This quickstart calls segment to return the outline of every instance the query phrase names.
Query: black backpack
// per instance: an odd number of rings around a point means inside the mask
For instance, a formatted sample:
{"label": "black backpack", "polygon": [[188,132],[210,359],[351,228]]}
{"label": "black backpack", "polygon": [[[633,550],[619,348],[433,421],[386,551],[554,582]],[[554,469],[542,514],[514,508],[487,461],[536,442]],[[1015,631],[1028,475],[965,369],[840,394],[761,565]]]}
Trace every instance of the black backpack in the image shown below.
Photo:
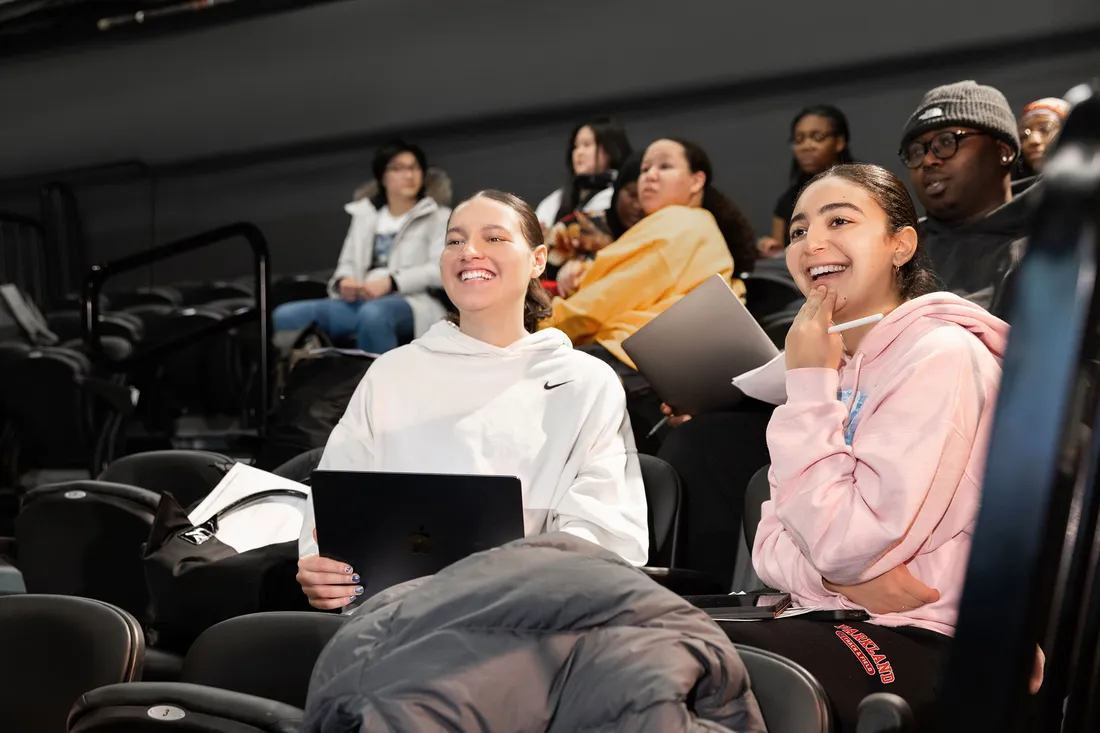
{"label": "black backpack", "polygon": [[184,654],[203,631],[222,621],[239,616],[266,611],[309,610],[309,605],[296,580],[298,553],[298,540],[271,544],[240,553],[216,537],[219,521],[233,512],[272,497],[285,496],[305,497],[305,493],[287,489],[272,489],[248,496],[223,508],[207,521],[197,526],[192,525],[186,512],[170,493],[162,494],[143,554],[144,568],[150,603],[150,616],[146,637],[160,649]]}
{"label": "black backpack", "polygon": [[255,465],[262,470],[270,471],[302,453],[325,445],[331,432],[343,415],[354,392],[375,358],[361,351],[326,348],[313,351],[305,358],[298,360],[288,374],[283,392],[269,420],[267,440]]}

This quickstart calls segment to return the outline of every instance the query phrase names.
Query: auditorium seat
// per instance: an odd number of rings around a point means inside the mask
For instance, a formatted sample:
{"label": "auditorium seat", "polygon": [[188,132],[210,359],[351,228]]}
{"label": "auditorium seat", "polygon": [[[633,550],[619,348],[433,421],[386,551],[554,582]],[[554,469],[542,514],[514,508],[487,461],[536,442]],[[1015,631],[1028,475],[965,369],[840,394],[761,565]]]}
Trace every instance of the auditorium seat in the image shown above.
{"label": "auditorium seat", "polygon": [[27,492],[15,521],[18,562],[28,592],[81,596],[111,603],[130,613],[144,624],[147,620],[149,599],[143,565],[142,548],[148,537],[160,498],[158,494],[138,487],[88,480],[80,480],[34,488]]}
{"label": "auditorium seat", "polygon": [[784,266],[782,274],[778,272],[772,273],[758,270],[743,279],[746,289],[746,307],[758,322],[762,322],[766,317],[788,310],[794,305],[801,306],[805,299]]}
{"label": "auditorium seat", "polygon": [[324,299],[329,297],[326,280],[303,274],[278,278],[273,282],[269,295],[269,305],[273,309],[285,303],[308,300]]}
{"label": "auditorium seat", "polygon": [[833,726],[831,706],[822,686],[807,670],[790,660],[772,652],[740,644],[734,644],[748,672],[752,689],[758,702],[769,733],[831,733]]}
{"label": "auditorium seat", "polygon": [[682,497],[682,489],[679,476],[672,467],[660,459],[650,455],[638,454],[649,512],[650,546],[649,565],[641,569],[655,582],[681,595],[702,595],[728,592],[729,588],[724,588],[709,577],[696,571],[675,567],[677,546],[679,540],[680,504]]}
{"label": "auditorium seat", "polygon": [[194,450],[165,450],[137,453],[118,459],[104,470],[98,477],[99,481],[137,486],[159,494],[171,493],[183,508],[192,507],[208,495],[221,481],[235,463],[233,459],[219,453]]}
{"label": "auditorium seat", "polygon": [[298,733],[303,717],[303,711],[279,702],[199,685],[165,682],[144,682],[104,686],[86,693],[77,700],[68,717],[68,733],[242,733]]}
{"label": "auditorium seat", "polygon": [[66,718],[75,701],[83,694],[99,687],[141,679],[144,640],[140,626],[130,614],[109,604],[86,598],[51,595],[11,595],[0,598],[0,731],[15,733],[59,733],[66,729]]}
{"label": "auditorium seat", "polygon": [[679,477],[674,468],[660,459],[650,455],[638,454],[646,494],[650,534],[650,552],[648,564],[652,566],[675,567],[680,524],[680,505],[682,498],[682,489]]}
{"label": "auditorium seat", "polygon": [[306,485],[310,485],[312,473],[318,466],[324,451],[324,447],[319,447],[303,453],[287,461],[272,471],[275,475]]}
{"label": "auditorium seat", "polygon": [[346,616],[315,611],[257,613],[226,620],[206,630],[192,645],[185,658],[180,677],[181,682],[205,685],[275,700],[304,709],[312,669],[320,653],[346,620]]}

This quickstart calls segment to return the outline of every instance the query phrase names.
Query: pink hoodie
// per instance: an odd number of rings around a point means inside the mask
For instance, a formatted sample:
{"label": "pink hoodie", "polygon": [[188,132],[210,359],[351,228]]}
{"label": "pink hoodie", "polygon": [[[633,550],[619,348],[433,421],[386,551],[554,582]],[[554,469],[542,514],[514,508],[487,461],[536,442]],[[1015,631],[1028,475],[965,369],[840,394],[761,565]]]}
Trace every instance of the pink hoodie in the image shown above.
{"label": "pink hoodie", "polygon": [[796,604],[826,608],[859,608],[847,599],[824,589],[822,577],[845,586],[870,580],[905,562],[913,576],[941,593],[940,600],[910,612],[873,616],[872,622],[886,626],[914,625],[953,636],[975,519],[1008,326],[980,307],[949,293],[934,293],[902,304],[866,334],[859,350],[839,369],[797,369],[786,372],[787,403],[776,408],[768,428],[771,500],[764,503],[753,549],[753,565],[766,584],[790,592]]}

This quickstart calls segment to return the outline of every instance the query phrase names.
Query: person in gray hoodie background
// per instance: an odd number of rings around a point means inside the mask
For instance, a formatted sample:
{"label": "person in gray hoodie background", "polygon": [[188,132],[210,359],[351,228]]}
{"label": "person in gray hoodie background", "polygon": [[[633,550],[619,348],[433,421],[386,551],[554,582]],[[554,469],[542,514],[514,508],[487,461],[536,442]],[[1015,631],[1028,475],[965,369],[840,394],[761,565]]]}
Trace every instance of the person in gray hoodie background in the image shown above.
{"label": "person in gray hoodie background", "polygon": [[429,168],[424,152],[414,144],[398,139],[381,147],[374,156],[372,167],[375,179],[355,193],[355,200],[344,207],[352,219],[336,268],[329,283],[330,298],[287,303],[275,309],[272,322],[276,331],[295,331],[314,324],[334,340],[355,335],[357,348],[380,355],[419,336],[446,315],[438,264],[443,248],[451,198],[451,182],[442,171]]}
{"label": "person in gray hoodie background", "polygon": [[921,240],[934,269],[949,291],[961,295],[1003,318],[1009,303],[1011,275],[1023,254],[1031,220],[1036,178],[1011,184],[1011,175],[1021,149],[1015,117],[1006,98],[999,90],[968,80],[931,89],[910,117],[903,132],[899,156],[910,172],[910,181],[927,214],[921,223]]}

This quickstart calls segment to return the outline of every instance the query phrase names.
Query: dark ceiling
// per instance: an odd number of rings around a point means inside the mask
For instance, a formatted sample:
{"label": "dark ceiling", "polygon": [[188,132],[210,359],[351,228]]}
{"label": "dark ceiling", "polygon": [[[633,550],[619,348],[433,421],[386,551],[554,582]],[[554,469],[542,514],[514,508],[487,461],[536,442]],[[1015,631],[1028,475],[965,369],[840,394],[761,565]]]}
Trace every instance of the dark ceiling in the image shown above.
{"label": "dark ceiling", "polygon": [[332,0],[0,0],[0,57],[51,51],[75,45],[126,42],[134,39],[241,20],[264,14],[289,10]]}

